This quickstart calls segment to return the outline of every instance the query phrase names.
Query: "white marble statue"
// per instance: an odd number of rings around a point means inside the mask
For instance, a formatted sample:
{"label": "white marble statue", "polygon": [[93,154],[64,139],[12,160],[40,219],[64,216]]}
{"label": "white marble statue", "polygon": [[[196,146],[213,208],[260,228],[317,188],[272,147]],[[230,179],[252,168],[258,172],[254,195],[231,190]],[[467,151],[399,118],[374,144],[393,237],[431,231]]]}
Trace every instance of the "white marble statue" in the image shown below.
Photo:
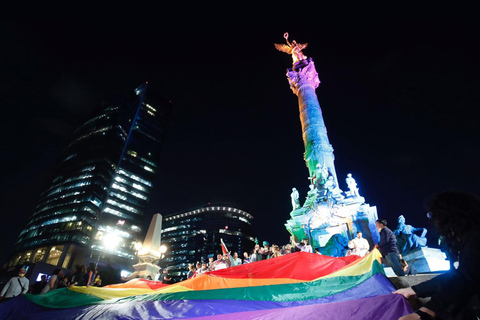
{"label": "white marble statue", "polygon": [[350,196],[355,197],[360,197],[355,179],[353,178],[351,173],[348,173],[347,175],[346,182],[349,189],[349,192]]}
{"label": "white marble statue", "polygon": [[299,193],[297,189],[296,188],[292,188],[291,198],[293,211],[299,208],[300,208],[299,197]]}
{"label": "white marble statue", "polygon": [[328,193],[333,193],[333,192],[335,188],[335,183],[333,177],[334,176],[329,176],[327,180],[324,185],[324,186]]}
{"label": "white marble statue", "polygon": [[334,177],[330,175],[324,185],[328,195],[337,200],[341,200],[345,197],[342,194],[342,190],[337,187],[334,180]]}

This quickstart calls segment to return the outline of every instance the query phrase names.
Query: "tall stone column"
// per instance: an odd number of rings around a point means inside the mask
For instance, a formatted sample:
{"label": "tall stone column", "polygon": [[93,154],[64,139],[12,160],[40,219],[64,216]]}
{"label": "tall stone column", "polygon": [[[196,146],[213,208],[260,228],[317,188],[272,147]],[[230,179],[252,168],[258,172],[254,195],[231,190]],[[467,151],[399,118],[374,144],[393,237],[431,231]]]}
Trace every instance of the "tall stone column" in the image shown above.
{"label": "tall stone column", "polygon": [[362,231],[365,236],[372,246],[378,242],[378,233],[375,228],[375,222],[378,218],[376,208],[365,203],[365,199],[357,194],[349,194],[345,196],[339,187],[334,162],[333,148],[328,139],[327,131],[318,99],[315,91],[320,82],[313,60],[305,56],[302,51],[307,47],[307,43],[297,43],[294,39],[291,43],[288,39],[288,33],[284,33],[286,44],[274,44],[277,50],[292,55],[292,68],[287,69],[287,77],[292,91],[298,97],[299,113],[305,150],[304,157],[311,181],[310,190],[302,207],[296,208],[289,213],[291,217],[285,225],[290,234],[298,239],[308,238],[313,247],[318,248],[322,254],[338,257],[345,255],[347,241],[353,238],[356,231]]}
{"label": "tall stone column", "polygon": [[[315,68],[313,60],[310,58],[298,62],[294,64],[293,68],[287,69],[287,76],[291,88],[294,94],[298,96],[300,121],[301,121],[303,139],[305,150],[304,157],[309,173],[310,177],[315,177],[314,182],[319,190],[323,190],[323,186],[329,174],[333,176],[336,186],[338,186],[338,181],[334,165],[334,159],[333,148],[329,141],[322,113],[315,90],[320,83],[317,72]],[[325,173],[319,176],[319,168],[323,168]]]}

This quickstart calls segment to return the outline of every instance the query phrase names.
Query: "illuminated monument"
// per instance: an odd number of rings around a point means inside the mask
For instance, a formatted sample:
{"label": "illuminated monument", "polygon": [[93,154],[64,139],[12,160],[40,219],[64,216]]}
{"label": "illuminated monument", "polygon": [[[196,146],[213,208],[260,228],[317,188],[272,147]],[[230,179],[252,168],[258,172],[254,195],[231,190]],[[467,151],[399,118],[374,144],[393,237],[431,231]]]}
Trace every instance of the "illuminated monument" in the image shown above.
{"label": "illuminated monument", "polygon": [[349,190],[345,192],[340,189],[337,175],[334,164],[333,148],[329,141],[322,113],[315,91],[320,83],[313,60],[304,55],[302,51],[307,45],[288,40],[288,33],[284,34],[287,44],[274,44],[277,49],[292,56],[293,64],[292,68],[287,69],[287,77],[293,93],[298,96],[300,118],[305,149],[304,157],[309,174],[308,178],[310,182],[309,189],[304,204],[300,205],[298,192],[294,187],[292,193],[292,210],[290,214],[291,218],[286,223],[287,230],[297,239],[308,238],[314,248],[319,248],[320,252],[333,256],[343,256],[347,248],[348,241],[353,238],[357,231],[361,231],[372,247],[378,240],[379,235],[375,228],[377,217],[376,207],[370,207],[360,195],[355,180],[349,172],[345,180]]}

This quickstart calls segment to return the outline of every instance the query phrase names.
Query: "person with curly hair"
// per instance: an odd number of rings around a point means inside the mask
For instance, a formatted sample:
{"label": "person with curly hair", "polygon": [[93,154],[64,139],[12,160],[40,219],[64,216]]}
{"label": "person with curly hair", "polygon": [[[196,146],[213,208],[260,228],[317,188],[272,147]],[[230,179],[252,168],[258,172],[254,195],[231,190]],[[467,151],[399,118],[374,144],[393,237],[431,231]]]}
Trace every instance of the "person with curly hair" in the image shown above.
{"label": "person with curly hair", "polygon": [[396,290],[393,294],[401,294],[407,298],[415,295],[421,297],[432,297],[429,301],[415,313],[401,317],[400,320],[419,319],[480,319],[480,305],[478,300],[480,291],[480,197],[472,193],[453,191],[445,191],[435,195],[425,204],[428,211],[427,216],[433,223],[434,227],[445,242],[451,254],[451,258],[458,260],[458,267],[425,282],[406,288]]}

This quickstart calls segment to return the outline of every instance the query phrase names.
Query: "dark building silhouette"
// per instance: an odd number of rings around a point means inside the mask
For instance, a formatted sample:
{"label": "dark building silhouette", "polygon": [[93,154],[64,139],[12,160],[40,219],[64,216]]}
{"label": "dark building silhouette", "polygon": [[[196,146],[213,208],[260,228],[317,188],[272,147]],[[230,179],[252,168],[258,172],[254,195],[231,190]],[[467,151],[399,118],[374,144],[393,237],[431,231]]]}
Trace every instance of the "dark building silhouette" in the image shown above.
{"label": "dark building silhouette", "polygon": [[151,196],[155,174],[157,170],[171,108],[170,102],[154,96],[145,83],[136,89],[123,95],[119,95],[95,111],[91,118],[78,128],[61,154],[58,161],[51,184],[41,195],[30,220],[21,232],[14,246],[12,255],[5,267],[11,267],[21,264],[42,263],[70,269],[78,264],[100,261],[114,265],[130,267],[135,261],[135,243],[142,240],[144,215]]}
{"label": "dark building silhouette", "polygon": [[252,250],[255,244],[254,234],[251,223],[254,217],[243,210],[228,205],[218,204],[210,205],[210,204],[189,211],[178,213],[164,217],[162,224],[162,242],[167,248],[165,256],[160,262],[160,266],[169,269],[169,273],[176,281],[186,279],[189,264],[193,264],[197,262],[208,262],[208,257],[213,256],[216,260],[216,254],[222,253],[221,238],[231,253],[238,252],[240,258],[243,258],[243,252]]}

